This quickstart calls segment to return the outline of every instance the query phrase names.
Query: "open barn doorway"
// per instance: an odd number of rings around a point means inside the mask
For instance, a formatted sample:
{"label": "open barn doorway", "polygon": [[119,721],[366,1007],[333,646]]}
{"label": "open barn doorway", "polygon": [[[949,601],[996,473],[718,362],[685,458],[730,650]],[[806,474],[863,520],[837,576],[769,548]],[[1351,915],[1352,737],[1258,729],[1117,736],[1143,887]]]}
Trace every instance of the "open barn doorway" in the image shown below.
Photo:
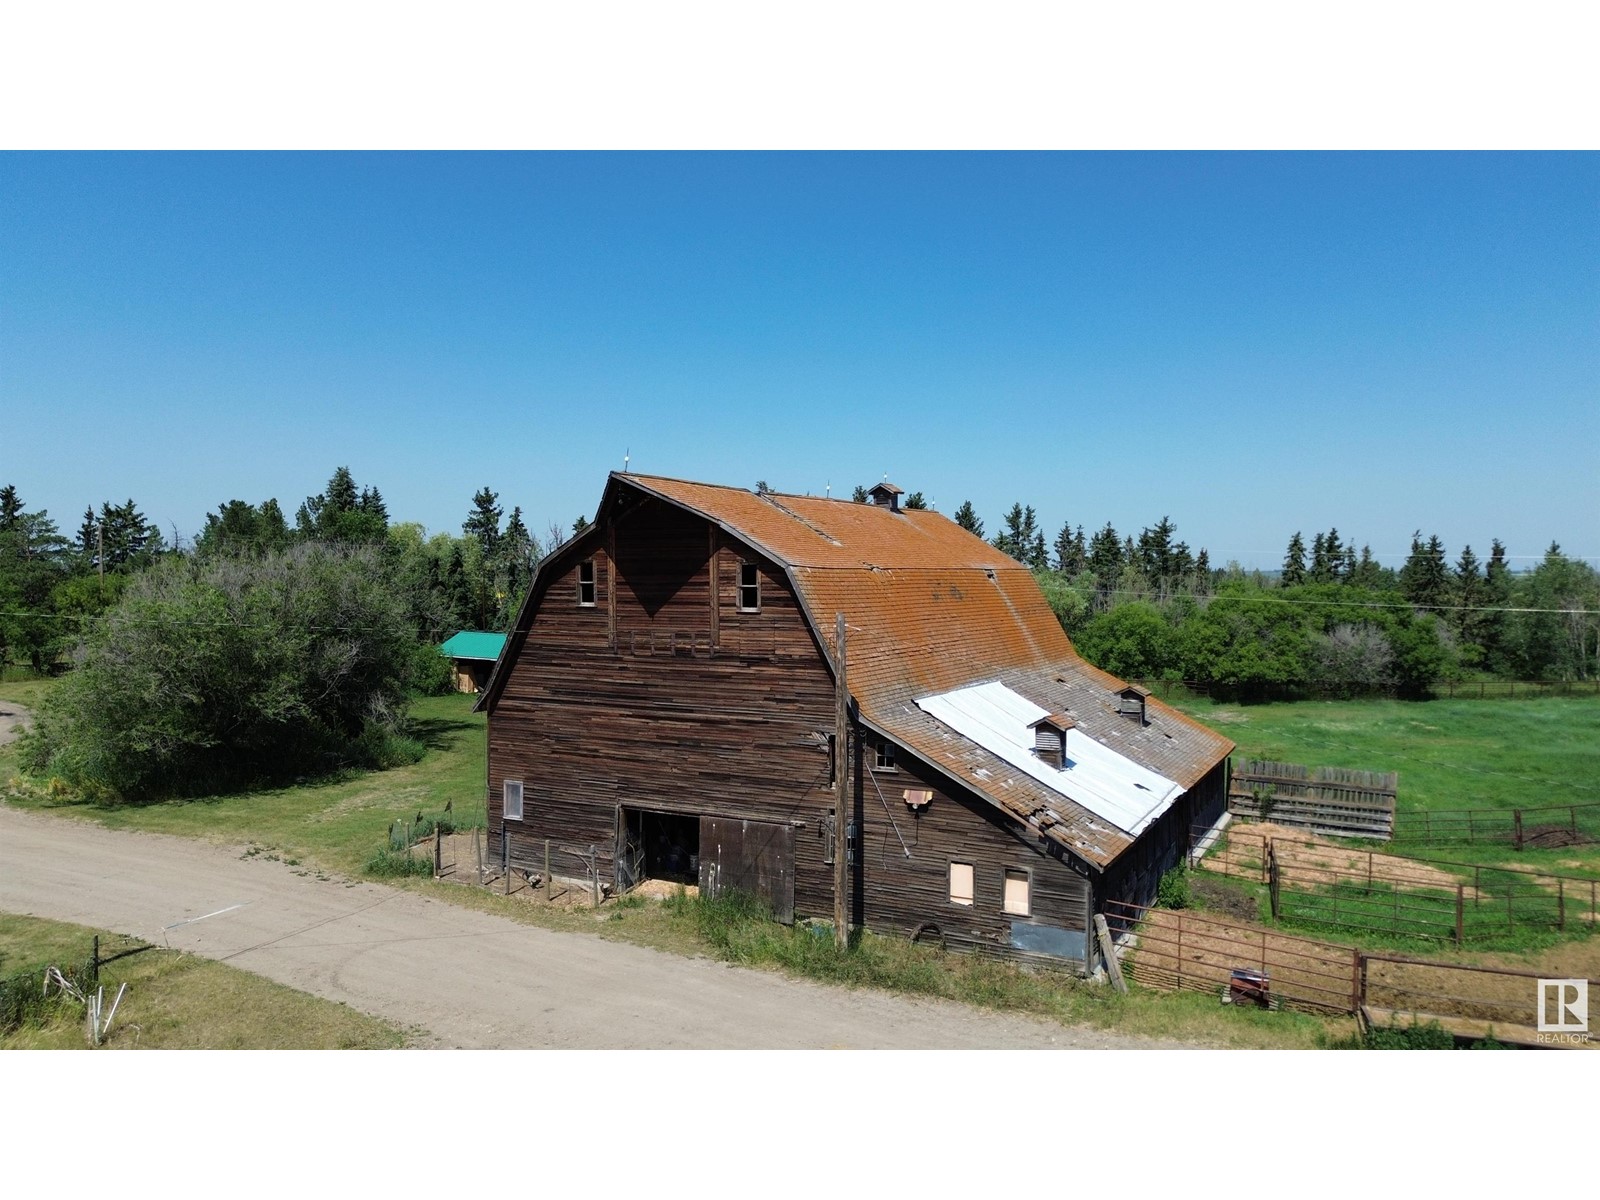
{"label": "open barn doorway", "polygon": [[695,886],[699,880],[700,822],[699,817],[619,807],[616,885],[619,895],[647,879]]}

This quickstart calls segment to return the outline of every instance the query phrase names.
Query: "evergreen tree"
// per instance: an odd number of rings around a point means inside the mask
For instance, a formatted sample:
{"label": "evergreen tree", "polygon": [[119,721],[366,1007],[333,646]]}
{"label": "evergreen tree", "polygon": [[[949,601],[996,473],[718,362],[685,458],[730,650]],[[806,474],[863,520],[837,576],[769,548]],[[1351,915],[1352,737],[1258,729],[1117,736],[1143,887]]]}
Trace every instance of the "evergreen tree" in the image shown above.
{"label": "evergreen tree", "polygon": [[575,537],[590,529],[591,523],[587,517],[581,514],[574,520],[572,536]]}
{"label": "evergreen tree", "polygon": [[1328,577],[1327,582],[1338,582],[1345,557],[1345,549],[1336,528],[1330,528],[1325,538],[1324,545],[1324,551],[1328,564]]}
{"label": "evergreen tree", "polygon": [[345,543],[380,542],[386,538],[388,523],[386,506],[376,488],[360,491],[348,467],[339,466],[322,493],[307,498],[297,511],[296,530],[301,540]]}
{"label": "evergreen tree", "polygon": [[1340,576],[1343,581],[1348,582],[1354,578],[1357,570],[1357,563],[1356,552],[1353,542],[1345,544],[1342,564],[1340,568]]}
{"label": "evergreen tree", "polygon": [[462,527],[463,535],[477,541],[485,562],[491,562],[498,555],[501,537],[500,522],[502,511],[497,502],[497,495],[485,485],[473,496],[473,508]]}
{"label": "evergreen tree", "polygon": [[1346,574],[1347,581],[1361,588],[1375,590],[1380,586],[1383,572],[1375,560],[1368,545],[1363,545],[1359,560]]}
{"label": "evergreen tree", "polygon": [[[956,512],[954,519],[957,524],[969,532],[980,538],[984,537],[984,528],[983,523],[977,516],[969,500],[963,502]],[[857,499],[865,500],[864,488],[856,490],[862,494]]]}
{"label": "evergreen tree", "polygon": [[1450,615],[1450,623],[1456,631],[1462,645],[1473,665],[1481,659],[1482,650],[1477,631],[1484,615],[1478,610],[1482,607],[1484,582],[1477,559],[1469,543],[1464,547],[1454,571],[1452,600],[1455,606]]}
{"label": "evergreen tree", "polygon": [[[1031,570],[1042,571],[1048,569],[1048,558],[1045,540],[1042,533],[1036,530],[1030,543],[1025,561]],[[1033,513],[1030,508],[1029,514]]]}
{"label": "evergreen tree", "polygon": [[1424,546],[1419,529],[1413,536],[1411,552],[1401,572],[1401,589],[1408,602],[1423,610],[1437,610],[1448,604],[1451,589],[1449,571],[1442,542],[1437,535],[1432,535]]}
{"label": "evergreen tree", "polygon": [[1087,559],[1087,568],[1095,577],[1097,593],[1103,602],[1116,587],[1124,562],[1122,540],[1109,521],[1090,541]]}
{"label": "evergreen tree", "polygon": [[904,503],[904,508],[912,510],[926,510],[928,506],[923,494],[920,490],[912,493],[907,497]]}
{"label": "evergreen tree", "polygon": [[1056,559],[1055,564],[1056,570],[1070,577],[1075,577],[1085,569],[1085,556],[1084,537],[1081,524],[1074,533],[1071,523],[1067,522],[1063,524],[1054,544]]}
{"label": "evergreen tree", "polygon": [[854,487],[851,500],[855,503],[867,503],[869,499],[867,489],[862,485],[859,484]]}
{"label": "evergreen tree", "polygon": [[1311,553],[1311,561],[1309,571],[1309,580],[1313,583],[1325,583],[1330,581],[1330,576],[1326,540],[1323,534],[1319,532],[1314,535]]}
{"label": "evergreen tree", "polygon": [[1168,516],[1163,516],[1156,526],[1143,529],[1138,539],[1136,564],[1147,580],[1158,587],[1174,573],[1172,538],[1176,528]]}
{"label": "evergreen tree", "polygon": [[1506,548],[1499,538],[1492,541],[1490,558],[1485,565],[1482,599],[1485,609],[1478,624],[1478,641],[1482,649],[1484,665],[1492,670],[1502,672],[1510,669],[1509,616],[1504,610],[1509,606],[1512,590]]}
{"label": "evergreen tree", "polygon": [[1283,565],[1280,580],[1282,586],[1287,587],[1300,585],[1305,581],[1305,546],[1301,534],[1298,530],[1290,540]]}
{"label": "evergreen tree", "polygon": [[1211,571],[1207,549],[1202,548],[1196,558],[1194,570],[1195,591],[1201,595],[1209,595],[1211,591]]}
{"label": "evergreen tree", "polygon": [[13,532],[19,525],[24,506],[15,486],[9,484],[0,489],[0,533]]}

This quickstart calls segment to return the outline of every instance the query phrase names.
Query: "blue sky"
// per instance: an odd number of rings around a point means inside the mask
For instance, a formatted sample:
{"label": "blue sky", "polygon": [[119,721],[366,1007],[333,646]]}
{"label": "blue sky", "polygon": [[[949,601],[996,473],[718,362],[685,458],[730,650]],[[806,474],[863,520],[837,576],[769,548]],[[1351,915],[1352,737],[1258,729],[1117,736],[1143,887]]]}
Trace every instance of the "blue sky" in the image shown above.
{"label": "blue sky", "polygon": [[1335,527],[1395,563],[1417,527],[1484,554],[1496,535],[1517,555],[1538,556],[1553,537],[1571,554],[1600,556],[1600,164],[1595,154],[729,154],[0,155],[0,478],[73,530],[86,504],[132,497],[165,528],[190,536],[223,500],[277,497],[289,513],[341,464],[383,491],[393,516],[456,532],[479,485],[520,506],[534,530],[588,512],[627,451],[637,471],[819,494],[883,477],[926,493],[947,513],[970,498],[992,533],[1012,501],[1034,504],[1050,536],[1064,520],[1132,532],[1169,514],[1191,546],[1250,565],[1276,565],[1290,533]]}

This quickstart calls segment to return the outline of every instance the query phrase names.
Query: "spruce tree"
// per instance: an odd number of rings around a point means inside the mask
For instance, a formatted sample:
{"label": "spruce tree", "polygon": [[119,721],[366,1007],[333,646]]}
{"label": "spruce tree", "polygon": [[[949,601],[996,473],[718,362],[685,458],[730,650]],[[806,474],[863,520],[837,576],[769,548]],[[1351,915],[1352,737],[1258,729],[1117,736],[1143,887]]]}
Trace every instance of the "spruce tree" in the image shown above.
{"label": "spruce tree", "polygon": [[1469,543],[1463,549],[1454,571],[1452,601],[1456,607],[1452,610],[1450,623],[1455,629],[1463,645],[1473,647],[1475,657],[1481,657],[1481,645],[1478,635],[1478,627],[1482,619],[1481,609],[1483,598],[1484,579],[1477,559]]}
{"label": "spruce tree", "polygon": [[473,496],[473,507],[462,527],[463,536],[476,540],[481,550],[485,561],[492,561],[498,554],[501,540],[500,521],[502,510],[498,504],[496,493],[485,485]]}
{"label": "spruce tree", "polygon": [[1328,557],[1326,540],[1323,534],[1319,532],[1314,535],[1311,553],[1311,562],[1309,572],[1309,578],[1311,583],[1324,583],[1329,581]]}
{"label": "spruce tree", "polygon": [[954,518],[956,524],[981,539],[984,535],[984,528],[983,523],[976,514],[971,502],[968,500],[963,502],[956,512]]}
{"label": "spruce tree", "polygon": [[905,500],[903,507],[910,510],[926,510],[928,507],[924,494],[919,490],[911,493]]}
{"label": "spruce tree", "polygon": [[1306,566],[1305,557],[1305,545],[1300,532],[1296,531],[1289,543],[1282,569],[1280,579],[1281,585],[1285,587],[1296,586],[1304,582]]}
{"label": "spruce tree", "polygon": [[869,498],[867,490],[864,486],[859,484],[854,487],[852,495],[852,502],[864,504],[868,502]]}

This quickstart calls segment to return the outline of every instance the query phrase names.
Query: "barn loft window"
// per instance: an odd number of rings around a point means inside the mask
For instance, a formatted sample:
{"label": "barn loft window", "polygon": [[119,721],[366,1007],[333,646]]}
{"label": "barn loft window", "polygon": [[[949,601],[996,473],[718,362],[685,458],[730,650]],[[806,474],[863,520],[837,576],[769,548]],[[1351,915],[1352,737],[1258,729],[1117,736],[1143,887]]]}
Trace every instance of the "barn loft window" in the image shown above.
{"label": "barn loft window", "polygon": [[895,750],[893,744],[886,742],[879,742],[876,749],[875,762],[875,769],[885,771],[892,771],[896,769]]}
{"label": "barn loft window", "polygon": [[523,782],[519,780],[505,780],[503,784],[503,817],[508,820],[516,820],[521,821],[523,817]]}
{"label": "barn loft window", "polygon": [[951,903],[964,906],[972,906],[974,893],[974,869],[971,863],[950,862],[949,895]]}
{"label": "barn loft window", "polygon": [[1135,685],[1129,685],[1119,691],[1119,711],[1121,715],[1133,720],[1142,725],[1147,723],[1146,701],[1150,694],[1148,690]]}
{"label": "barn loft window", "polygon": [[739,610],[746,612],[758,612],[760,607],[760,592],[758,567],[752,563],[740,563],[739,595]]}
{"label": "barn loft window", "polygon": [[1003,907],[1006,914],[1022,916],[1031,916],[1030,876],[1026,870],[1016,869],[1005,869]]}
{"label": "barn loft window", "polygon": [[594,606],[596,602],[596,569],[594,560],[590,559],[581,563],[579,567],[578,602],[580,606]]}

